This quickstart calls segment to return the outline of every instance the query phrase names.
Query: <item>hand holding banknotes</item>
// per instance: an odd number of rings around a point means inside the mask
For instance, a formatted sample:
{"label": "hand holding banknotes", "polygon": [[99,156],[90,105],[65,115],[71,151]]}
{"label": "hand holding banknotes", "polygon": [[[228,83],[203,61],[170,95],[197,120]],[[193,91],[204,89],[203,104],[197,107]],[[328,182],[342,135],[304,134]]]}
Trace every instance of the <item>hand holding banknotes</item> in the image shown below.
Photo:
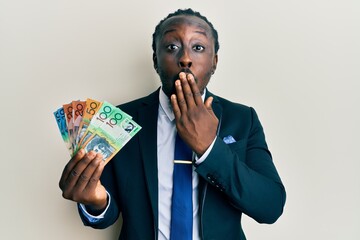
{"label": "hand holding banknotes", "polygon": [[91,99],[84,101],[74,101],[64,105],[54,112],[58,127],[64,142],[67,147],[69,152],[72,157],[66,166],[62,174],[59,185],[63,193],[63,197],[89,206],[94,212],[104,209],[107,203],[107,194],[99,179],[105,166],[115,155],[141,128],[130,116],[118,108],[107,102],[101,102]]}
{"label": "hand holding banknotes", "polygon": [[63,198],[87,205],[94,211],[99,211],[104,210],[107,204],[107,194],[104,187],[99,180],[105,165],[101,153],[96,153],[92,151],[85,153],[85,149],[81,149],[74,155],[65,167],[60,180],[59,185],[63,193]]}

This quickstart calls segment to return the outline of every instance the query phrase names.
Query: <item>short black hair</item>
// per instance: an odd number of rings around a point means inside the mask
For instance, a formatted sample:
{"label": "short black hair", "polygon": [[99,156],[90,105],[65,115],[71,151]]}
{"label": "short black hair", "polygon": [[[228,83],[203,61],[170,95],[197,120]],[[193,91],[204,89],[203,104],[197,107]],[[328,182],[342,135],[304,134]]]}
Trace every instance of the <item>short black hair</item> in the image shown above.
{"label": "short black hair", "polygon": [[214,40],[214,43],[215,53],[217,53],[219,49],[218,33],[212,24],[206,17],[202,15],[198,12],[193,10],[190,8],[186,9],[179,9],[176,11],[170,14],[159,22],[155,28],[155,30],[152,36],[152,44],[153,54],[156,54],[156,40],[159,34],[162,24],[168,19],[172,17],[182,15],[195,16],[203,20],[210,26]]}

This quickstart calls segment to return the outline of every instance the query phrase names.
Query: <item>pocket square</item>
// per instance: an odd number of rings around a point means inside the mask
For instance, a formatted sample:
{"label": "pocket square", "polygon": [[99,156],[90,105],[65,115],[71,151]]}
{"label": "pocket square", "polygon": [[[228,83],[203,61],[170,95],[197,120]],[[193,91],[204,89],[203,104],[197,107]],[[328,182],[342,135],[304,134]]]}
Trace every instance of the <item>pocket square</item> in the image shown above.
{"label": "pocket square", "polygon": [[236,142],[234,138],[230,135],[225,137],[224,136],[223,140],[226,144],[230,144]]}

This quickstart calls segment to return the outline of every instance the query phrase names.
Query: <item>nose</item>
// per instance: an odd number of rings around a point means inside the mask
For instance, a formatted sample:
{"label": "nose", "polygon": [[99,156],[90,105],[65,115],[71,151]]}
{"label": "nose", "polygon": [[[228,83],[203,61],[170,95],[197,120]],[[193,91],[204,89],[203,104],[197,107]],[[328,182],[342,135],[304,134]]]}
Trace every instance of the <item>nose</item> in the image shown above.
{"label": "nose", "polygon": [[192,64],[192,61],[190,56],[189,55],[187,50],[184,50],[180,52],[179,62],[179,66],[182,68],[190,68]]}

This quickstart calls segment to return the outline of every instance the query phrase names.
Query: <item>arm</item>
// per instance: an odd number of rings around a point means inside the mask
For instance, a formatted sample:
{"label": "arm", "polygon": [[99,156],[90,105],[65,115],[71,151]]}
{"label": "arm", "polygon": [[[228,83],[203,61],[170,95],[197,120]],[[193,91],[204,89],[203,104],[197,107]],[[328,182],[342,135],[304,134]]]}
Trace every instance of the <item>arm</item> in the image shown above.
{"label": "arm", "polygon": [[[267,147],[262,127],[254,110],[248,107],[247,112],[243,111],[240,119],[233,119],[237,117],[233,115],[222,117],[223,122],[222,126],[227,128],[232,125],[234,129],[227,129],[238,141],[238,142],[227,145],[221,139],[217,138],[206,160],[197,167],[196,171],[207,181],[225,194],[233,206],[259,222],[270,223],[274,222],[282,213],[285,200],[285,191],[274,165]],[[207,98],[204,104],[201,98],[201,95],[193,77],[191,74],[180,73],[179,78],[175,83],[176,93],[171,96],[171,100],[176,121],[176,126],[179,134],[198,156],[202,156],[211,144],[216,135],[216,131],[218,126],[218,120],[212,110],[212,98]]]}
{"label": "arm", "polygon": [[246,137],[236,142],[227,145],[221,138],[217,138],[212,150],[204,162],[199,165],[196,170],[202,177],[225,194],[229,199],[232,205],[257,221],[263,223],[274,223],[282,213],[286,195],[284,188],[272,160],[271,155],[267,147],[262,127],[254,110],[250,109],[251,121]]}

